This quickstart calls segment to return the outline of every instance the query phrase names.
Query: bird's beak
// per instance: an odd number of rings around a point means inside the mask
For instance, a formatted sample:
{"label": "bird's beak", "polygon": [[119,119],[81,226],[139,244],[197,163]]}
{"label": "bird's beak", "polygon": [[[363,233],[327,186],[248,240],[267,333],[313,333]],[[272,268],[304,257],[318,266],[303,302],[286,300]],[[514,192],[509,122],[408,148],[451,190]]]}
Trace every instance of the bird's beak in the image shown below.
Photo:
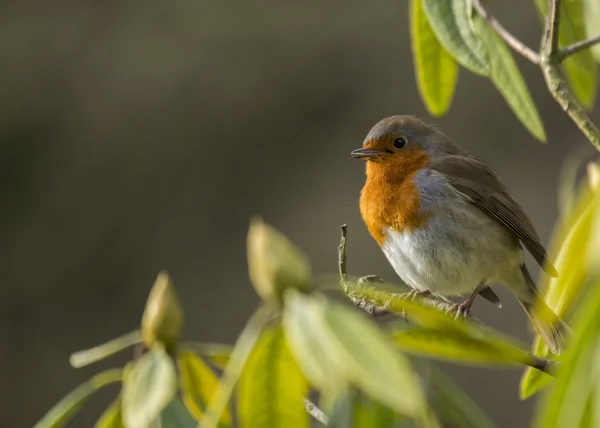
{"label": "bird's beak", "polygon": [[389,152],[386,150],[381,150],[365,148],[361,148],[355,150],[351,152],[351,156],[354,158],[359,159],[371,159],[375,158],[384,154],[386,154]]}

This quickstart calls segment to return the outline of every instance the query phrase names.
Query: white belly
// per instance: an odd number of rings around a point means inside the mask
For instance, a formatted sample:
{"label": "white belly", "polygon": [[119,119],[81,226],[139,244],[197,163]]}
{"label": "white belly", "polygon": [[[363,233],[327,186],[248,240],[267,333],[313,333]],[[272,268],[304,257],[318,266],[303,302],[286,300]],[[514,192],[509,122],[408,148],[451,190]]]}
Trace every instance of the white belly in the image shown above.
{"label": "white belly", "polygon": [[388,229],[382,248],[384,253],[396,272],[405,283],[416,290],[429,290],[440,295],[451,296],[470,293],[482,282],[488,283],[506,276],[504,272],[516,270],[521,263],[522,251],[506,229],[473,207],[465,204],[430,220],[425,228],[408,232],[399,232]]}

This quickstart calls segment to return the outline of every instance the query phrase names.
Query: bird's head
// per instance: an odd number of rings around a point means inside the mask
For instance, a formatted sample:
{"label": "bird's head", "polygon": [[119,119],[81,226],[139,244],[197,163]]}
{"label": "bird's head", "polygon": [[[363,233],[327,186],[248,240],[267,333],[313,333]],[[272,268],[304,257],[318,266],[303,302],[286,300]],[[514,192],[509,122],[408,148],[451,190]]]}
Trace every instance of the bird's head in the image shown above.
{"label": "bird's head", "polygon": [[426,124],[415,116],[397,115],[383,119],[372,128],[364,140],[363,147],[355,150],[351,153],[352,157],[368,161],[369,166],[379,169],[386,169],[399,172],[407,172],[425,166],[430,159],[443,154],[456,153],[460,151],[449,138],[432,126]]}

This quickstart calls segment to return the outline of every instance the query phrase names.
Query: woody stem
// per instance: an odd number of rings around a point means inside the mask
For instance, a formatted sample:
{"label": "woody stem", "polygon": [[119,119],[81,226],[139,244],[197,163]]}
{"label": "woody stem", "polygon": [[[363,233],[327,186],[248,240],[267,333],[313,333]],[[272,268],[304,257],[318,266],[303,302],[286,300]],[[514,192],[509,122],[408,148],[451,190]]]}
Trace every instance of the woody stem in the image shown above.
{"label": "woody stem", "polygon": [[543,75],[550,93],[562,109],[580,129],[594,147],[600,151],[600,131],[591,120],[585,110],[579,103],[572,93],[562,73],[561,66],[561,61],[573,54],[600,42],[600,36],[575,43],[562,49],[559,48],[558,42],[560,23],[560,14],[561,0],[549,0],[548,14],[545,24],[545,28],[539,53],[535,52],[517,39],[502,26],[485,6],[482,0],[473,0],[474,9],[496,32],[512,49],[526,58],[531,62],[540,66]]}

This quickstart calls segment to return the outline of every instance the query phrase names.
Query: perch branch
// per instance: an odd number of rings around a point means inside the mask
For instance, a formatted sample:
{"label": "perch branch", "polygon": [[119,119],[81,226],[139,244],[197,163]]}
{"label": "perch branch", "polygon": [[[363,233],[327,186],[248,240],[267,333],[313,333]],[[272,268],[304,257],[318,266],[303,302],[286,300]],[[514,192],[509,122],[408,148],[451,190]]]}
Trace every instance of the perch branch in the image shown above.
{"label": "perch branch", "polygon": [[504,27],[500,23],[488,10],[483,4],[482,0],[473,0],[473,6],[479,15],[489,23],[490,25],[503,40],[515,51],[520,54],[534,64],[540,64],[540,55],[520,41],[515,37]]}
{"label": "perch branch", "polygon": [[[401,294],[382,291],[371,285],[360,281],[355,282],[348,280],[345,249],[347,240],[347,225],[341,226],[341,241],[338,247],[338,255],[341,286],[346,294],[356,306],[364,310],[371,315],[375,316],[390,313],[403,313],[404,310],[402,302],[407,300],[406,293]],[[557,362],[531,354],[529,354],[529,360],[526,365],[553,376],[561,365]],[[428,296],[428,297],[418,297],[420,305],[421,304],[447,313],[455,307],[451,303]],[[474,321],[485,327],[483,323],[469,313],[465,316],[472,321]],[[365,278],[379,278],[372,275]]]}
{"label": "perch branch", "polygon": [[503,38],[512,49],[523,55],[532,62],[540,66],[549,91],[555,100],[563,110],[579,128],[595,148],[600,151],[600,131],[591,120],[585,110],[576,99],[569,88],[560,68],[560,61],[569,55],[600,41],[600,36],[570,46],[561,51],[558,46],[558,39],[560,19],[560,0],[549,0],[548,16],[546,20],[544,33],[539,54],[534,53],[522,43],[504,29],[489,11],[483,5],[482,0],[473,0],[474,8],[479,15]]}

